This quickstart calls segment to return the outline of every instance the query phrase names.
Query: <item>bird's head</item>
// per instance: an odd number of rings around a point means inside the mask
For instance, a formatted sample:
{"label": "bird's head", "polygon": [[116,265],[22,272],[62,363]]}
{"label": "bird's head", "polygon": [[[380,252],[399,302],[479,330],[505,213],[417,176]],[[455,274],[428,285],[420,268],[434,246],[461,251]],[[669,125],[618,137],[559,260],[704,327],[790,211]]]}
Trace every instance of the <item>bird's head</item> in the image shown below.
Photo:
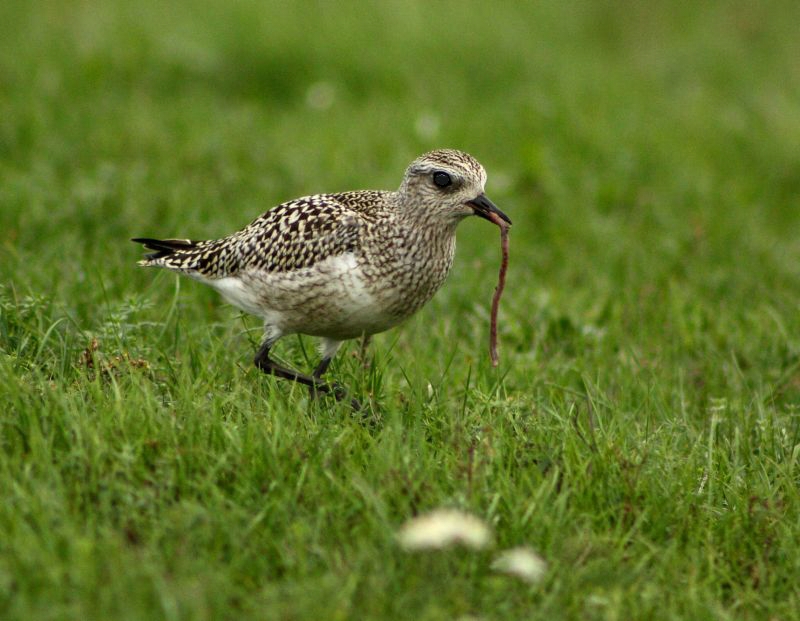
{"label": "bird's head", "polygon": [[437,219],[455,225],[468,215],[475,215],[493,221],[492,213],[511,225],[511,220],[490,201],[483,192],[487,177],[483,166],[469,154],[454,149],[440,149],[424,154],[412,162],[407,170],[399,191],[401,201],[407,208],[415,211],[420,216]]}

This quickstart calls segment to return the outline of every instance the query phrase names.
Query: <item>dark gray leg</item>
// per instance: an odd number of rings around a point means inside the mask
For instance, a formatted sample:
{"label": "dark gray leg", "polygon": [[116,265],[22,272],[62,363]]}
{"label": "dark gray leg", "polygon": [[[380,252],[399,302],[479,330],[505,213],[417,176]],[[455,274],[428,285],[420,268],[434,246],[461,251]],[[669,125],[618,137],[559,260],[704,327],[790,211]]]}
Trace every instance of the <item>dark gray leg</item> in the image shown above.
{"label": "dark gray leg", "polygon": [[306,375],[285,367],[272,360],[269,356],[269,352],[275,341],[271,339],[267,339],[261,346],[254,359],[255,366],[263,372],[267,374],[297,382],[316,389],[322,392],[328,392],[331,388],[325,383],[316,378]]}
{"label": "dark gray leg", "polygon": [[367,356],[368,350],[370,344],[372,339],[372,335],[365,334],[362,338],[359,350],[359,359],[364,369],[369,369],[369,364]]}
{"label": "dark gray leg", "polygon": [[[322,375],[327,369],[333,357],[325,357],[315,370],[313,375],[311,376],[292,370],[277,363],[269,357],[269,352],[276,340],[267,338],[260,347],[254,359],[254,363],[257,368],[266,374],[297,382],[307,386],[313,396],[330,393],[338,400],[345,398],[347,391],[341,386],[337,384],[330,384],[320,379]],[[354,399],[350,401],[354,409],[360,409],[360,403]]]}
{"label": "dark gray leg", "polygon": [[332,355],[327,357],[323,357],[319,364],[312,373],[313,378],[320,379],[327,370],[332,360]]}
{"label": "dark gray leg", "polygon": [[[327,370],[330,365],[333,355],[328,356],[324,356],[312,374],[313,379],[320,381],[322,376]],[[323,384],[329,387],[338,401],[345,397],[347,392],[341,385],[335,383],[333,384]],[[312,397],[317,397],[323,391],[317,385],[308,387]],[[351,398],[351,407],[355,410],[361,410],[361,405],[359,401]]]}

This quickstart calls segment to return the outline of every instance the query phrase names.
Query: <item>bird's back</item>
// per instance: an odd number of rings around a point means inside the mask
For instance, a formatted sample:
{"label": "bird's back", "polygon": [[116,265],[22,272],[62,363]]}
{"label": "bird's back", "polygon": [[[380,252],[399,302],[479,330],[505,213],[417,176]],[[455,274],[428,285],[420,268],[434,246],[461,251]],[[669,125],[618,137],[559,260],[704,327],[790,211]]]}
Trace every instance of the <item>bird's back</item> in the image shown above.
{"label": "bird's back", "polygon": [[378,212],[385,210],[391,192],[360,191],[335,194],[321,194],[296,199],[277,206],[261,215],[240,231],[219,239],[205,240],[135,238],[152,252],[139,265],[165,268],[184,273],[204,281],[235,276],[243,270],[254,270],[269,273],[286,273],[308,268],[332,256],[358,252],[360,244],[360,231],[366,223],[378,217]]}

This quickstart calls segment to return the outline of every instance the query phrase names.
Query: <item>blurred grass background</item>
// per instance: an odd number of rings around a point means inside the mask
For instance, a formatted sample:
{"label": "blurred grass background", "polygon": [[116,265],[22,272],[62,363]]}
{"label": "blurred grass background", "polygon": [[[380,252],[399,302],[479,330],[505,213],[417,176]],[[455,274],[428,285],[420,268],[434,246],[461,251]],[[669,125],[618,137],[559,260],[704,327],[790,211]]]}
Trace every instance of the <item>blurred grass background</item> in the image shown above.
{"label": "blurred grass background", "polygon": [[[0,5],[0,434],[0,616],[8,618],[575,618],[793,618],[798,608],[798,532],[800,216],[800,5],[794,2],[335,2],[6,2]],[[457,262],[446,286],[415,320],[376,339],[369,368],[345,353],[331,374],[374,400],[375,427],[366,428],[333,403],[309,404],[303,391],[260,377],[249,365],[258,330],[199,285],[137,268],[132,235],[212,237],[237,229],[277,202],[318,191],[397,187],[406,164],[422,152],[444,146],[468,150],[488,168],[487,194],[514,220],[510,274],[502,309],[500,374],[487,362],[488,309],[499,257],[496,232],[477,220],[461,225]],[[411,559],[396,549],[393,530],[412,513],[441,505],[466,508],[494,523],[499,545],[531,544],[551,565],[545,584],[529,588],[488,573],[486,558],[460,554]],[[286,359],[308,367],[311,342],[282,343]]]}

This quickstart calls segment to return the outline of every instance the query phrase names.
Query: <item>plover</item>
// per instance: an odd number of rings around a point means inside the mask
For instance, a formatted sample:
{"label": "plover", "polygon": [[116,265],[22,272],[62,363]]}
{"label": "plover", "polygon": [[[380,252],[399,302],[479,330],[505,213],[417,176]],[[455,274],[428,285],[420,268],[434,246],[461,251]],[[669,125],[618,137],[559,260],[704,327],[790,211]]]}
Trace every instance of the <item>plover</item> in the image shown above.
{"label": "plover", "polygon": [[[398,191],[357,191],[307,196],[275,206],[238,232],[219,239],[209,240],[134,238],[152,252],[139,265],[168,268],[210,285],[233,305],[264,320],[265,338],[253,361],[262,372],[308,385],[312,393],[331,392],[339,399],[346,393],[338,384],[330,384],[321,379],[342,341],[382,332],[404,321],[429,301],[445,280],[454,260],[456,226],[467,216],[476,215],[494,222],[511,220],[485,196],[486,170],[471,156],[458,150],[442,149],[423,154],[409,165]],[[321,361],[310,376],[281,365],[270,358],[269,351],[280,337],[297,333],[321,337]]]}

